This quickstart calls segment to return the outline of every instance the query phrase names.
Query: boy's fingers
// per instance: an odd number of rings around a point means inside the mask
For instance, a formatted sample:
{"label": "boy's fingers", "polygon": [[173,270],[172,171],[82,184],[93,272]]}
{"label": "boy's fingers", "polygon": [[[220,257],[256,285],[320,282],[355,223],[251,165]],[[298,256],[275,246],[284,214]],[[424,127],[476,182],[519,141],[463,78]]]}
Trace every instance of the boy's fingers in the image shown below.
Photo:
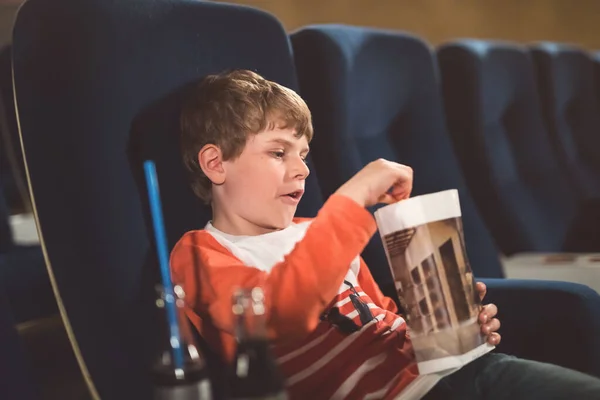
{"label": "boy's fingers", "polygon": [[397,202],[397,200],[391,195],[386,193],[386,194],[381,195],[378,200],[379,203],[387,204],[391,204]]}
{"label": "boy's fingers", "polygon": [[487,341],[490,344],[495,346],[499,344],[501,340],[501,335],[495,332],[488,336]]}
{"label": "boy's fingers", "polygon": [[405,199],[409,197],[412,190],[413,180],[413,173],[412,168],[402,165],[397,165],[397,169],[399,174],[395,182],[390,189],[388,193],[392,194],[395,198],[400,200]]}
{"label": "boy's fingers", "polygon": [[488,322],[489,318],[486,313],[484,308],[482,310],[479,315],[478,319],[480,324],[484,324]]}
{"label": "boy's fingers", "polygon": [[489,335],[499,330],[501,325],[499,320],[495,318],[488,323],[481,326],[481,330],[483,334],[488,335]]}
{"label": "boy's fingers", "polygon": [[479,321],[481,324],[485,324],[497,315],[497,310],[498,312],[496,305],[492,304],[488,304],[488,305],[483,306],[480,313],[479,314]]}
{"label": "boy's fingers", "polygon": [[477,282],[476,285],[476,289],[479,294],[481,300],[483,300],[487,292],[487,288],[485,284],[482,282]]}
{"label": "boy's fingers", "polygon": [[487,304],[484,308],[485,312],[488,317],[488,320],[496,316],[498,312],[497,306],[494,304]]}
{"label": "boy's fingers", "polygon": [[390,204],[401,201],[407,199],[410,195],[410,190],[403,187],[398,187],[394,186],[386,193],[380,196],[378,200],[381,203]]}

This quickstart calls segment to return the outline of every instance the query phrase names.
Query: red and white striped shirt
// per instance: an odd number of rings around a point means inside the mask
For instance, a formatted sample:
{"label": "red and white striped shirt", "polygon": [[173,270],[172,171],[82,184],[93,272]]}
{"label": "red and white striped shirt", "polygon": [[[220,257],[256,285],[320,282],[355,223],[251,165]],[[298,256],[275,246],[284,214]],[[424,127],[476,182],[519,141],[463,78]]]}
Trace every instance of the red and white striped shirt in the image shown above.
{"label": "red and white striped shirt", "polygon": [[[231,298],[233,287],[261,285],[266,288],[268,307],[271,311],[269,328],[277,361],[286,378],[289,395],[293,399],[420,399],[441,377],[436,375],[419,376],[411,344],[404,319],[396,314],[396,307],[392,300],[383,296],[364,262],[358,256],[374,232],[374,223],[368,212],[343,196],[332,196],[314,220],[296,220],[289,228],[259,236],[233,236],[220,232],[209,224],[204,230],[187,233],[176,246],[171,255],[171,266],[174,281],[182,285],[186,293],[191,320],[209,342],[220,343],[227,359],[231,357],[235,349],[232,335]],[[353,322],[355,332],[343,331],[334,319],[323,317],[332,314],[332,309]],[[357,299],[368,308],[370,316],[361,322]]]}

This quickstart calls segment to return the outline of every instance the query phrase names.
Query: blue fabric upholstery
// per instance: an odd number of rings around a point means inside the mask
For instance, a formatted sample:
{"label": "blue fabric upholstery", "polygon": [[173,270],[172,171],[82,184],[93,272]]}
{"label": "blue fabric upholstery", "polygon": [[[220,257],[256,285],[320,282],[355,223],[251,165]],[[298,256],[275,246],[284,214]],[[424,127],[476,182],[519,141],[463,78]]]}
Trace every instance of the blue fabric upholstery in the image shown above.
{"label": "blue fabric upholstery", "polygon": [[58,312],[56,302],[49,279],[43,255],[39,245],[16,245],[11,251],[0,254],[0,279],[6,283],[6,290],[16,323],[20,323],[53,315]]}
{"label": "blue fabric upholstery", "polygon": [[[58,286],[85,361],[101,397],[111,399],[150,398],[149,381],[144,371],[152,354],[145,347],[152,331],[144,317],[152,310],[153,300],[140,301],[145,274],[143,266],[155,258],[149,247],[144,183],[139,170],[141,160],[150,157],[156,159],[169,241],[171,245],[185,230],[203,227],[209,216],[208,210],[193,197],[182,173],[176,145],[179,90],[191,81],[226,68],[249,68],[293,88],[296,84],[288,39],[279,22],[269,15],[250,8],[189,0],[31,0],[22,7],[16,21],[13,40],[16,92],[25,151],[42,231]],[[311,180],[306,190],[314,192],[303,203],[303,215],[314,215],[320,202],[319,190],[309,187],[317,181]],[[136,189],[136,183],[141,189],[141,199]],[[147,271],[151,281],[154,269]]]}
{"label": "blue fabric upholstery", "polygon": [[[555,156],[542,119],[531,56],[526,49],[508,44],[473,40],[465,40],[444,45],[438,50],[448,127],[470,188],[484,218],[501,250],[508,255],[522,251],[547,251],[576,250],[570,243],[578,243],[580,238],[590,241],[588,232],[597,222],[581,227],[596,218],[581,212],[581,200]],[[594,243],[583,250],[592,251],[599,249],[597,238]]]}
{"label": "blue fabric upholstery", "polygon": [[0,214],[0,281],[5,282],[6,300],[11,307],[14,320],[19,323],[51,315],[57,312],[56,302],[49,279],[40,245],[23,245],[15,243],[9,221],[10,210],[16,208],[23,208],[22,200],[18,191],[13,166],[9,164],[7,152],[11,151],[15,158],[18,170],[16,176],[23,177],[24,168],[20,143],[16,126],[14,103],[12,93],[11,49],[9,45],[0,51],[0,107],[2,107],[0,118],[4,117],[5,123],[0,128],[8,128],[8,131],[2,131],[0,137]]}
{"label": "blue fabric upholstery", "polygon": [[543,114],[555,153],[570,178],[583,197],[600,197],[600,104],[595,90],[594,63],[590,55],[580,49],[570,46],[546,42],[535,45],[530,48],[534,63]]}
{"label": "blue fabric upholstery", "polygon": [[0,180],[0,281],[4,282],[7,300],[10,305],[15,322],[19,323],[51,315],[57,312],[56,304],[40,245],[24,245],[15,243],[9,221],[9,215],[4,196],[2,183]]}
{"label": "blue fabric upholstery", "polygon": [[596,51],[591,53],[594,63],[594,84],[595,82],[594,89],[596,94],[597,100],[597,101],[600,105],[600,51]]}
{"label": "blue fabric upholstery", "polygon": [[5,290],[6,282],[0,279],[0,391],[0,398],[7,400],[31,400],[40,398],[37,385],[33,382],[20,338],[14,326],[15,322],[12,315],[12,311],[7,298]]}
{"label": "blue fabric upholstery", "polygon": [[[492,238],[482,221],[467,189],[446,130],[437,78],[437,67],[428,45],[413,36],[401,33],[337,25],[322,25],[303,28],[291,35],[301,91],[313,114],[315,133],[311,152],[325,198],[367,163],[378,158],[393,160],[409,165],[414,169],[414,196],[457,187],[460,194],[467,249],[473,270],[478,277],[502,277],[503,275]],[[376,279],[384,289],[394,291],[389,270],[380,239],[377,234],[366,250],[364,256]]]}
{"label": "blue fabric upholstery", "polygon": [[27,208],[25,203],[27,199],[22,198],[24,194],[20,193],[19,188],[26,186],[24,170],[24,166],[15,115],[12,84],[11,46],[7,45],[0,50],[0,168],[0,180],[4,186],[6,202],[10,210],[23,210]]}
{"label": "blue fabric upholstery", "polygon": [[498,305],[501,324],[502,342],[498,347],[498,351],[528,359],[552,363],[574,369],[600,377],[600,294],[586,286],[574,283],[528,280],[500,279],[482,279],[488,289],[487,301]]}
{"label": "blue fabric upholstery", "polygon": [[5,200],[3,185],[0,179],[0,254],[2,254],[11,251],[15,245],[12,231],[9,218],[10,215],[7,204]]}

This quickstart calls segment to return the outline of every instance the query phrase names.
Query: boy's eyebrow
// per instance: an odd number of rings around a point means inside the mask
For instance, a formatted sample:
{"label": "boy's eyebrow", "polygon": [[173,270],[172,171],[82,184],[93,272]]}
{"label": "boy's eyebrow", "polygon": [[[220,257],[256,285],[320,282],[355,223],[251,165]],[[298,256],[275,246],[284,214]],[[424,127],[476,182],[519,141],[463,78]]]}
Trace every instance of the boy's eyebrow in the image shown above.
{"label": "boy's eyebrow", "polygon": [[[294,143],[291,141],[286,139],[280,138],[269,139],[268,143],[275,143],[280,144],[288,148],[290,147],[294,147]],[[310,149],[309,148],[308,146],[307,146],[302,149],[302,152],[304,152],[308,153]]]}

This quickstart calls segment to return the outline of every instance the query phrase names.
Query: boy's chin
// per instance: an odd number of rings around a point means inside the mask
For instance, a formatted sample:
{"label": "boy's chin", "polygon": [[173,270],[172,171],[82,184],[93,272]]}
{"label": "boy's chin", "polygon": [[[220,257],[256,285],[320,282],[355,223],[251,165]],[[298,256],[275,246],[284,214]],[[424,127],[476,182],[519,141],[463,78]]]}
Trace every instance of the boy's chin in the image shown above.
{"label": "boy's chin", "polygon": [[279,222],[274,226],[274,230],[282,230],[287,228],[292,224],[293,220],[291,219],[285,221]]}
{"label": "boy's chin", "polygon": [[293,222],[293,215],[291,216],[282,216],[276,220],[272,220],[270,224],[273,230],[281,230],[286,228],[290,226]]}

